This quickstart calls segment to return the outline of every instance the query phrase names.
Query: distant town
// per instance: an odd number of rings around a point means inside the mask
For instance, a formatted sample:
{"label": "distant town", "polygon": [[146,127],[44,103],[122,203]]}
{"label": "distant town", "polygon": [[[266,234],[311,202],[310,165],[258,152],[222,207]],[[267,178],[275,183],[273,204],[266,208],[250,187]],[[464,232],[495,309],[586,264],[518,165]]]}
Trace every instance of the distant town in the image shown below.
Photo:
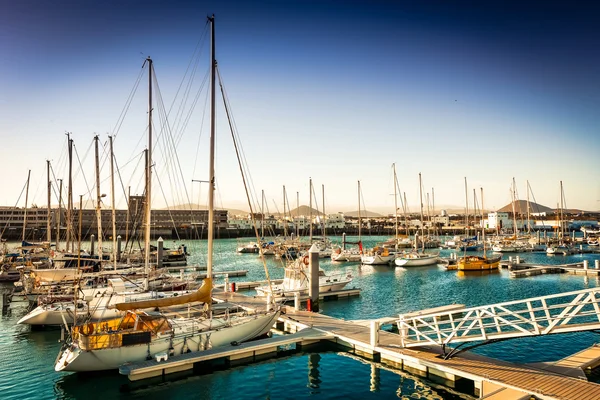
{"label": "distant town", "polygon": [[[422,228],[427,229],[429,233],[444,234],[464,233],[466,229],[479,229],[484,226],[490,232],[513,232],[516,225],[517,231],[549,231],[557,229],[577,230],[582,226],[597,226],[600,219],[600,212],[584,212],[580,210],[559,210],[523,201],[516,201],[496,211],[488,212],[450,213],[444,210],[420,213],[403,213],[382,215],[362,210],[358,212],[334,213],[325,215],[304,205],[283,214],[256,213],[252,214],[239,210],[216,209],[214,215],[217,238],[231,238],[255,235],[254,223],[262,236],[293,235],[308,236],[311,232],[311,222],[313,235],[356,235],[360,233],[364,235],[394,235],[397,227],[399,233],[406,234],[414,233]],[[51,208],[34,206],[29,208],[0,207],[0,239],[5,240],[28,240],[35,241],[60,238],[64,240],[68,233],[72,240],[79,237],[79,222],[81,218],[82,241],[98,233],[97,211],[93,209],[73,210],[69,213],[65,208]],[[206,239],[208,211],[200,209],[184,209],[166,210],[151,210],[151,233],[153,238],[176,239]],[[144,196],[131,196],[128,209],[115,210],[115,225],[113,233],[113,210],[101,209],[101,229],[104,238],[111,238],[114,234],[131,240],[140,239],[143,231]]]}

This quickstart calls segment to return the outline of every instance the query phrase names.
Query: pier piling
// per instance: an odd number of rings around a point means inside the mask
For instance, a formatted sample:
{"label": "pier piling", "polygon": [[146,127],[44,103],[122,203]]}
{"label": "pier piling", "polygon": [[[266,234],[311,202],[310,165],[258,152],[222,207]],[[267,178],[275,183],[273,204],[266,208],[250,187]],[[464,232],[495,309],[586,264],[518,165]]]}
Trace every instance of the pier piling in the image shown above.
{"label": "pier piling", "polygon": [[93,235],[90,235],[90,255],[93,256],[95,255],[95,235],[91,234]]}
{"label": "pier piling", "polygon": [[311,302],[311,311],[316,312],[320,311],[319,310],[319,251],[316,245],[314,243],[309,250],[309,264],[310,278],[309,295]]}
{"label": "pier piling", "polygon": [[157,241],[157,268],[160,269],[163,267],[163,241],[162,237],[159,237]]}

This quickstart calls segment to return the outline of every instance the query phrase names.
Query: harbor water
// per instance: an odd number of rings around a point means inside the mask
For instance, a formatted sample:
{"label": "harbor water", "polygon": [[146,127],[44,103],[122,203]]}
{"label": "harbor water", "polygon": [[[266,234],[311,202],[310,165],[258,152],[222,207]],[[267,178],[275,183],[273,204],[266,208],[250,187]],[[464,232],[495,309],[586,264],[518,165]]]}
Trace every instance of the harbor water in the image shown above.
{"label": "harbor water", "polygon": [[[372,362],[336,349],[318,347],[250,364],[204,371],[195,374],[170,378],[165,381],[131,383],[117,372],[90,374],[56,373],[53,368],[60,346],[60,329],[34,330],[16,323],[27,311],[27,304],[19,301],[8,302],[2,295],[2,318],[0,322],[0,399],[105,399],[128,398],[270,399],[401,398],[449,399],[470,397],[419,377]],[[321,312],[339,319],[367,319],[392,316],[411,311],[451,304],[463,304],[468,307],[578,290],[598,286],[600,278],[561,274],[552,274],[518,279],[510,278],[507,270],[467,274],[445,270],[436,266],[406,268],[382,266],[367,266],[356,263],[337,263],[322,259],[320,264],[326,272],[343,272],[352,274],[353,282],[348,286],[362,289],[360,296],[320,303]],[[472,352],[517,363],[531,363],[558,360],[590,346],[600,340],[597,334],[590,332],[575,333],[515,339],[479,347]],[[262,262],[257,254],[237,254],[234,249],[242,242],[232,239],[215,241],[214,271],[248,270],[247,276],[229,278],[230,282],[264,280],[265,275]],[[590,267],[600,257],[599,253],[549,257],[544,253],[520,253],[519,257],[529,263],[559,264],[589,261]],[[190,264],[205,265],[206,241],[187,241]],[[283,270],[281,262],[267,257],[267,265],[272,279],[282,278]],[[363,240],[363,245],[368,248],[385,237],[370,237]],[[11,292],[12,284],[3,284],[0,289],[3,294]],[[441,249],[441,256],[447,256],[454,251]],[[216,278],[216,283],[223,283],[223,276]]]}

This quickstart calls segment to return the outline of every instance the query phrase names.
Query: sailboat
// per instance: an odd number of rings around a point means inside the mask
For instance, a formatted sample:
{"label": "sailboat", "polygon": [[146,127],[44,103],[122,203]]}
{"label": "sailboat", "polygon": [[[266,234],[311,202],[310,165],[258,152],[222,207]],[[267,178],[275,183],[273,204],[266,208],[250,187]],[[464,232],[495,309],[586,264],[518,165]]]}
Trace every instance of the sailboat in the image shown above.
{"label": "sailboat", "polygon": [[[394,262],[396,266],[408,267],[436,265],[439,259],[439,254],[425,253],[424,248],[425,243],[424,238],[424,231],[423,227],[424,223],[423,212],[422,191],[421,174],[419,172],[420,195],[421,207],[421,230],[422,236],[421,244],[423,248],[421,252],[418,252],[417,248],[418,244],[418,236],[415,234],[415,249],[411,252],[400,254],[395,258]],[[394,167],[394,178],[396,181],[396,172]]]}
{"label": "sailboat", "polygon": [[[203,280],[203,285],[193,294],[179,298],[174,298],[116,304],[115,308],[126,313],[123,317],[73,326],[70,341],[63,345],[55,364],[55,371],[94,371],[115,369],[127,362],[139,362],[156,357],[163,358],[249,340],[267,333],[276,321],[280,313],[278,309],[247,315],[227,315],[221,318],[214,318],[210,311],[212,288],[212,260],[214,229],[214,188],[215,184],[214,163],[215,121],[215,72],[216,66],[214,38],[214,16],[208,18],[211,25],[211,119],[209,176],[210,184],[208,205],[209,211],[208,224],[207,278]],[[188,304],[192,301],[204,303],[208,309],[206,317],[187,317],[171,318],[160,313],[139,311],[139,309]],[[150,88],[149,115],[149,143],[152,144],[152,105]],[[150,195],[150,171],[151,161],[147,165],[147,185],[146,196]],[[148,251],[150,218],[146,218],[146,249]],[[148,58],[150,87],[152,83],[152,60]],[[150,215],[150,199],[146,203],[146,216]],[[149,255],[146,250],[146,266]]]}
{"label": "sailboat", "polygon": [[483,256],[464,256],[458,260],[456,268],[460,271],[478,271],[498,269],[500,260],[503,255],[496,255],[490,258],[487,257],[486,250],[485,229],[483,225],[483,188],[481,188],[482,204],[482,212],[481,216],[482,222]]}
{"label": "sailboat", "polygon": [[557,232],[559,239],[559,243],[548,246],[546,250],[547,255],[565,255],[565,256],[573,254],[573,249],[565,242],[564,237],[564,223],[563,219],[564,199],[564,194],[562,181],[560,181],[560,192],[561,198],[560,203],[560,207],[557,211]]}
{"label": "sailboat", "polygon": [[331,257],[332,261],[343,262],[361,262],[362,252],[361,229],[361,213],[360,198],[361,194],[360,185],[360,181],[358,181],[358,242],[351,243],[359,246],[355,248],[350,248],[346,249],[345,246],[348,242],[344,242],[343,248],[337,247],[332,251]]}

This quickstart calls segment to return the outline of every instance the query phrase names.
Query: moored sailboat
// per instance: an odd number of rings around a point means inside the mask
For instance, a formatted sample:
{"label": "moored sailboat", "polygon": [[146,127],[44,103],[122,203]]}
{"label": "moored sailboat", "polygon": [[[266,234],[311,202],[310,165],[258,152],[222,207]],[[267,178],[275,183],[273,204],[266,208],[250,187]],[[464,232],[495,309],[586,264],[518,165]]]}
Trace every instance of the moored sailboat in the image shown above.
{"label": "moored sailboat", "polygon": [[[92,371],[114,369],[127,362],[139,362],[157,356],[166,357],[249,340],[267,333],[279,317],[279,310],[269,310],[249,315],[227,315],[221,318],[214,318],[210,310],[212,299],[212,259],[214,232],[214,189],[215,185],[214,162],[215,122],[215,73],[216,65],[214,41],[214,16],[208,18],[211,25],[211,119],[208,212],[207,277],[198,291],[190,296],[183,296],[179,299],[158,300],[117,304],[115,308],[126,313],[123,317],[100,322],[76,325],[72,328],[70,341],[64,344],[55,365],[55,371]],[[142,308],[151,308],[190,303],[191,301],[204,303],[207,308],[206,316],[170,318],[157,312],[133,311]],[[152,103],[150,95],[149,108],[149,145],[152,145]],[[146,218],[146,265],[148,265],[148,251],[150,219]],[[147,174],[147,196],[150,196],[150,156]],[[152,86],[152,60],[148,58],[150,90]],[[146,212],[149,217],[150,199],[146,203]]]}

